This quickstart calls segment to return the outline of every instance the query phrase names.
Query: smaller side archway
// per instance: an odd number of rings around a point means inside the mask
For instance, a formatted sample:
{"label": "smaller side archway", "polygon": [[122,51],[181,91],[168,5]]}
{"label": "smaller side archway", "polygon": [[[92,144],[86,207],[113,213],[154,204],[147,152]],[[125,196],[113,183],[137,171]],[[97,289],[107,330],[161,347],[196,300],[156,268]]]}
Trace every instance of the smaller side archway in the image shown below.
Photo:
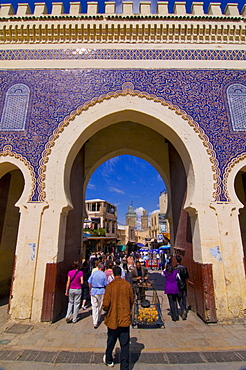
{"label": "smaller side archway", "polygon": [[0,240],[0,296],[8,296],[12,297],[12,293],[14,288],[14,277],[16,273],[16,256],[24,254],[21,244],[20,230],[20,226],[21,214],[26,207],[31,196],[34,186],[34,174],[31,168],[21,156],[11,151],[11,147],[5,147],[5,151],[0,154]]}
{"label": "smaller side archway", "polygon": [[0,191],[1,195],[0,208],[0,288],[0,295],[3,296],[9,295],[15,258],[16,246],[20,216],[18,207],[15,206],[23,191],[24,185],[24,179],[20,170],[16,168],[11,168],[8,172],[3,175],[0,180]]}
{"label": "smaller side archway", "polygon": [[243,247],[244,258],[244,262],[245,274],[246,272],[246,164],[245,166],[241,168],[237,175],[235,179],[235,190],[238,197],[243,206],[239,211],[239,220],[241,235]]}
{"label": "smaller side archway", "polygon": [[246,275],[246,155],[241,155],[233,161],[227,168],[226,174],[224,182],[225,188],[226,188],[228,197],[235,206],[238,213],[239,223],[241,238],[244,265],[245,273]]}
{"label": "smaller side archway", "polygon": [[0,192],[1,196],[0,207],[0,288],[0,296],[5,296],[9,295],[14,265],[17,238],[19,223],[19,210],[16,204],[20,198],[24,188],[24,178],[21,171],[15,164],[8,162],[5,157],[5,162],[0,164]]}

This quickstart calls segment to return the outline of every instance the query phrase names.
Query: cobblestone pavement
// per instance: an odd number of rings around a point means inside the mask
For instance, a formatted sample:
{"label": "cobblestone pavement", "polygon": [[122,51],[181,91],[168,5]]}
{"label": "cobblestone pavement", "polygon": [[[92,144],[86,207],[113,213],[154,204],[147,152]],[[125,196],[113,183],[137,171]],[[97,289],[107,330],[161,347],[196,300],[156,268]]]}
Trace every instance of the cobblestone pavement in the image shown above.
{"label": "cobblestone pavement", "polygon": [[[246,370],[246,325],[245,321],[234,323],[206,324],[198,318],[194,312],[189,312],[188,318],[184,322],[181,318],[178,322],[173,322],[169,316],[168,303],[162,289],[163,281],[158,271],[152,271],[151,276],[160,298],[165,327],[159,328],[131,328],[131,366],[134,370],[169,369],[205,369]],[[7,312],[7,302],[2,302],[0,309],[0,368],[5,370],[54,369],[96,369],[106,368],[102,363],[102,357],[105,350],[106,340],[106,327],[102,322],[96,331],[92,326],[91,307],[84,311],[80,310],[79,321],[75,324],[67,324],[64,318],[54,323],[38,323],[34,324],[26,321],[10,321]],[[115,353],[115,368],[119,370],[119,345]]]}

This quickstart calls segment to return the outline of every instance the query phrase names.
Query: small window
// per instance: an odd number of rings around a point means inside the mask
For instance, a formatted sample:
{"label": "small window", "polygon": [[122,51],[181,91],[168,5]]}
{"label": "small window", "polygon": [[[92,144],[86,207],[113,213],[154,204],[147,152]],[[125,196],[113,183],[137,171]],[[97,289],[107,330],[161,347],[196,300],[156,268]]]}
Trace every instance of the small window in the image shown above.
{"label": "small window", "polygon": [[246,129],[246,86],[242,84],[232,84],[234,85],[230,85],[227,89],[227,96],[232,126],[233,131],[245,131]]}
{"label": "small window", "polygon": [[2,115],[1,119],[0,130],[9,131],[19,131],[25,129],[26,119],[28,107],[29,102],[30,90],[28,86],[24,84],[15,84],[9,88],[6,94]]}

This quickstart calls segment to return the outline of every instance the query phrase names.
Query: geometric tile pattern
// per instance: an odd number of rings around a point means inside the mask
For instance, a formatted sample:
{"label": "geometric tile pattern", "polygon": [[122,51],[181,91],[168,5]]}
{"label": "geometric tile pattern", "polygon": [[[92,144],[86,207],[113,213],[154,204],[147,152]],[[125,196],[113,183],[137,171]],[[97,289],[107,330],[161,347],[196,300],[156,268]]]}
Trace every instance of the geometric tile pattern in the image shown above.
{"label": "geometric tile pattern", "polygon": [[12,130],[10,131],[17,130],[23,130],[25,127],[25,123],[27,112],[29,101],[29,97],[30,91],[29,87],[23,84],[15,84],[9,88],[6,94],[1,121],[0,130]]}
{"label": "geometric tile pattern", "polygon": [[50,138],[43,153],[42,160],[40,160],[40,166],[39,177],[37,181],[38,185],[39,200],[41,201],[45,200],[46,195],[43,180],[45,178],[46,164],[51,150],[60,134],[65,128],[75,117],[94,105],[102,102],[103,100],[107,99],[115,98],[122,95],[124,96],[126,95],[137,96],[143,99],[153,100],[155,103],[157,102],[162,105],[167,106],[174,111],[180,116],[189,124],[199,137],[206,149],[211,161],[214,174],[213,177],[215,181],[213,185],[214,189],[213,196],[215,200],[219,200],[219,196],[221,191],[220,182],[220,176],[219,178],[220,171],[217,164],[216,154],[213,149],[211,144],[208,139],[203,130],[196,122],[183,111],[167,102],[155,96],[148,94],[144,92],[134,91],[134,85],[130,82],[125,82],[122,86],[122,91],[117,90],[116,92],[108,93],[97,98],[95,96],[92,101],[87,101],[84,105],[79,107],[74,111],[70,113],[70,116],[66,117],[64,121],[60,123],[58,127]]}
{"label": "geometric tile pattern", "polygon": [[227,93],[228,101],[230,112],[233,131],[246,131],[246,86],[241,84],[236,84],[230,85],[227,89]]}
{"label": "geometric tile pattern", "polygon": [[[25,131],[0,131],[0,152],[4,153],[4,147],[10,148],[18,155],[26,161],[33,170],[36,183],[31,201],[39,201],[39,192],[37,180],[39,176],[40,163],[47,145],[55,131],[60,126],[75,112],[85,106],[88,102],[98,100],[101,96],[112,95],[118,91],[122,91],[122,86],[130,81],[136,94],[143,94],[157,97],[158,101],[163,101],[181,111],[194,122],[209,145],[209,149],[214,151],[218,170],[217,185],[222,186],[219,195],[219,202],[228,200],[222,181],[225,170],[232,161],[245,153],[245,131],[234,131],[235,122],[242,122],[237,119],[232,122],[227,92],[228,87],[238,84],[246,86],[246,70],[202,70],[126,69],[45,69],[29,70],[0,70],[0,85],[1,89],[0,102],[0,118],[2,116],[6,93],[10,87],[16,84],[25,84],[31,90],[26,118]],[[73,124],[73,120],[69,124]]]}
{"label": "geometric tile pattern", "polygon": [[0,50],[0,60],[55,60],[79,59],[86,60],[135,60],[246,60],[246,50],[213,50],[209,49],[199,50],[200,49],[195,50],[191,49],[185,50],[167,49],[163,50],[153,49],[109,49],[78,48],[74,49],[32,49],[28,50],[24,49],[16,50]]}

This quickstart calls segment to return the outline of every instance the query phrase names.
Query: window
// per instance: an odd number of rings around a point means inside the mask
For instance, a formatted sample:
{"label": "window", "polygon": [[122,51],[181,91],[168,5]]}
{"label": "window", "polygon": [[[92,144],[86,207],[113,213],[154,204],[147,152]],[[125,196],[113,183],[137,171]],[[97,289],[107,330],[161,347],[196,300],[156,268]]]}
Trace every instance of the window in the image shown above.
{"label": "window", "polygon": [[106,232],[109,233],[110,233],[110,226],[108,222],[106,224]]}
{"label": "window", "polygon": [[0,130],[9,131],[20,131],[25,129],[26,119],[28,107],[29,102],[30,90],[28,86],[24,84],[15,84],[9,88],[6,94],[2,115],[1,119]]}
{"label": "window", "polygon": [[96,212],[96,211],[100,211],[100,203],[89,203],[88,207],[89,211]]}
{"label": "window", "polygon": [[93,226],[94,230],[98,230],[100,227],[100,218],[93,218],[92,216],[91,220],[93,224],[94,228]]}
{"label": "window", "polygon": [[115,207],[112,206],[112,205],[105,203],[106,207],[106,212],[114,215],[115,213]]}
{"label": "window", "polygon": [[230,85],[227,89],[227,96],[232,126],[233,131],[245,131],[246,129],[246,86],[238,83],[239,84],[234,84]]}

